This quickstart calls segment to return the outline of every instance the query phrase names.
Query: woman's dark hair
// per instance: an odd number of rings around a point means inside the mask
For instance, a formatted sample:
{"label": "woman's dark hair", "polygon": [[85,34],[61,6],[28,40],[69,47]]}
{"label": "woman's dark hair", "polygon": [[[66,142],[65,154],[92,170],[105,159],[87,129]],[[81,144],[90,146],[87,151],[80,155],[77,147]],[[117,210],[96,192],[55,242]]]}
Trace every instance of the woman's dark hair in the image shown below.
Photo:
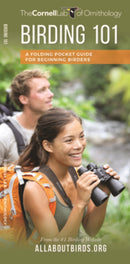
{"label": "woman's dark hair", "polygon": [[60,108],[55,107],[57,108],[52,108],[48,110],[45,114],[40,117],[39,119],[30,143],[21,155],[17,163],[23,167],[34,167],[39,166],[43,163],[46,164],[48,160],[49,153],[43,148],[42,144],[43,140],[48,140],[46,141],[52,142],[58,135],[62,130],[66,124],[70,123],[75,119],[77,119],[82,125],[82,121],[81,118],[76,115],[73,111]]}

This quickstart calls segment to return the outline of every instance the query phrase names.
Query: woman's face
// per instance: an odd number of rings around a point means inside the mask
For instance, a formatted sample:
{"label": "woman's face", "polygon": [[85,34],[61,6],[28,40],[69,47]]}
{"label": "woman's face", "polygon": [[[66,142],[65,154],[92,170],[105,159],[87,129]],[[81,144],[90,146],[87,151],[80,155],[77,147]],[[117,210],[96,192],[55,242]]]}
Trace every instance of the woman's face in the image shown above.
{"label": "woman's face", "polygon": [[80,166],[82,161],[82,154],[85,148],[86,144],[86,140],[84,134],[84,132],[82,126],[78,120],[76,119],[75,118],[72,122],[65,125],[63,129],[54,140],[52,144],[51,142],[51,150],[52,150],[50,154],[51,158],[55,159],[55,161],[67,166],[71,166],[76,167]]}

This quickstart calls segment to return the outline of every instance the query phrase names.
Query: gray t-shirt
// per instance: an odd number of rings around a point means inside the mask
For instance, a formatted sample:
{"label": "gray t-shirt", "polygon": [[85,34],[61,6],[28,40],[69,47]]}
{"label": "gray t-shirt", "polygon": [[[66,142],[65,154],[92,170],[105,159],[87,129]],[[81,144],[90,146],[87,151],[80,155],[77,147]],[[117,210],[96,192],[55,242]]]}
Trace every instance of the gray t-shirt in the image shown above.
{"label": "gray t-shirt", "polygon": [[[13,133],[11,129],[7,124],[4,123],[0,125],[0,165],[5,166],[7,165],[5,164],[9,164],[17,160],[19,156],[17,148],[17,144]],[[22,135],[26,146],[27,145],[28,145],[30,141],[32,135],[34,131],[34,130],[23,128],[25,127],[22,127],[16,118],[16,115],[12,117],[8,117],[8,118],[18,130]]]}

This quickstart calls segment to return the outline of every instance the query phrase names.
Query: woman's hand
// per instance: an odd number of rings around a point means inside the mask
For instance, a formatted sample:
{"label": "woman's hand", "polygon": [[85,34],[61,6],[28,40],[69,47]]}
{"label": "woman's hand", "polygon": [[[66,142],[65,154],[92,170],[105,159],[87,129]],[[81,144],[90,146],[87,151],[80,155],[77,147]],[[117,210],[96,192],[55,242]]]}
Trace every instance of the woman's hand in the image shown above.
{"label": "woman's hand", "polygon": [[110,168],[108,164],[106,164],[102,167],[104,168],[106,173],[107,173],[111,176],[114,177],[114,178],[119,180],[120,179],[119,174],[118,176],[116,171],[115,171],[111,168]]}
{"label": "woman's hand", "polygon": [[[114,171],[110,166],[109,168],[109,164],[106,164],[102,167],[104,168],[106,173],[107,173],[112,177],[118,180],[120,179],[120,178],[116,171]],[[99,187],[105,192],[109,195],[110,193],[110,191],[105,184],[100,184],[100,186]]]}
{"label": "woman's hand", "polygon": [[79,206],[83,207],[87,206],[90,200],[92,191],[100,182],[100,181],[97,175],[96,176],[93,172],[89,171],[84,173],[79,177],[79,179],[77,181],[77,198],[76,202]]}

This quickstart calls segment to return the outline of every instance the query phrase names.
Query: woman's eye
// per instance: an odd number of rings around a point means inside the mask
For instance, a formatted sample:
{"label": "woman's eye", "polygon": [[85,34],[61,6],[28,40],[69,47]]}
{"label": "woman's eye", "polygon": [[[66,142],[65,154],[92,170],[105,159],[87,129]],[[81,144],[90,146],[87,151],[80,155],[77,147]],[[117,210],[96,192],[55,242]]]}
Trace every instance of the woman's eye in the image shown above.
{"label": "woman's eye", "polygon": [[64,142],[68,143],[72,142],[72,139],[68,139]]}
{"label": "woman's eye", "polygon": [[85,135],[83,134],[79,137],[81,138],[85,138]]}

